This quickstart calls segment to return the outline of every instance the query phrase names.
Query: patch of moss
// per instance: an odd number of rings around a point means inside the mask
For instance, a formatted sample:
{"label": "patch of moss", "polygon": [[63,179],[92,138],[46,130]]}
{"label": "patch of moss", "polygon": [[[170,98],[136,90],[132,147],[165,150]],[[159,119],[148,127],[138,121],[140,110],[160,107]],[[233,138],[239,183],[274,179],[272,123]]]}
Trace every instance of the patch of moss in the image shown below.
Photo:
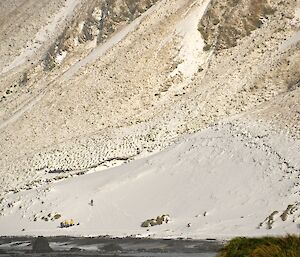
{"label": "patch of moss", "polygon": [[221,251],[218,257],[269,257],[273,256],[282,257],[298,257],[300,252],[300,238],[296,236],[289,235],[285,237],[272,237],[252,238],[248,238],[240,237],[232,239]]}

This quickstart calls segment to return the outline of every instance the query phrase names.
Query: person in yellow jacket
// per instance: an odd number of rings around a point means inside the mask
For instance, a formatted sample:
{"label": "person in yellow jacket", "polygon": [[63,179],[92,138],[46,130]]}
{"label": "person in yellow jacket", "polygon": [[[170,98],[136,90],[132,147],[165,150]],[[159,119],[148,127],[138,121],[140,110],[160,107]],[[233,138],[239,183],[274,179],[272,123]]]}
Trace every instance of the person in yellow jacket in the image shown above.
{"label": "person in yellow jacket", "polygon": [[74,226],[74,222],[72,218],[70,221],[70,226]]}
{"label": "person in yellow jacket", "polygon": [[67,220],[65,220],[64,225],[65,223],[65,227],[69,227],[69,221]]}

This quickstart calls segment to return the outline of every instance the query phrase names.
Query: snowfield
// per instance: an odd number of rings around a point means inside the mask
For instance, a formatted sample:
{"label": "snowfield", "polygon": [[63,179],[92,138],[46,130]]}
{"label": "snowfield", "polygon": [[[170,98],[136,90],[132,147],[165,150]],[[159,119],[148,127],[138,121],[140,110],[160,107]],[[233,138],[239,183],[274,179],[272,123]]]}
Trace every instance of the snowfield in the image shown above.
{"label": "snowfield", "polygon": [[[294,185],[295,177],[300,177],[299,168],[299,146],[292,139],[286,141],[287,135],[278,136],[271,129],[254,122],[248,128],[246,120],[234,120],[219,124],[182,139],[169,148],[159,153],[107,170],[93,170],[87,175],[73,177],[65,180],[9,195],[2,202],[3,209],[0,224],[2,235],[69,235],[84,236],[97,235],[155,237],[172,238],[183,237],[224,239],[239,235],[255,236],[261,235],[297,233],[300,220],[299,185]],[[141,222],[168,213],[171,221],[165,224],[145,228],[141,227]],[[67,228],[60,228],[60,221],[74,219],[75,226]],[[270,222],[272,228],[268,227],[268,221],[264,221],[275,211],[277,212]],[[284,221],[282,215],[287,209],[292,204]],[[53,218],[56,213],[62,215],[57,219]]]}

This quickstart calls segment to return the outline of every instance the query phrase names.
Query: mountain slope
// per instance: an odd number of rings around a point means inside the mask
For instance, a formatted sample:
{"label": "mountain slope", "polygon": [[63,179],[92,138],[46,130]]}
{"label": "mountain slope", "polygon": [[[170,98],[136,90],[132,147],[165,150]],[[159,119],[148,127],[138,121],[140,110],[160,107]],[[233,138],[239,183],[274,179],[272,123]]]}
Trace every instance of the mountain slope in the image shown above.
{"label": "mountain slope", "polygon": [[[294,168],[300,165],[298,156],[300,145],[286,135],[278,133],[271,127],[265,126],[248,117],[242,117],[238,119],[227,121],[180,140],[171,147],[157,154],[114,168],[103,171],[96,171],[83,176],[76,176],[61,182],[53,183],[31,190],[10,195],[2,203],[12,207],[3,209],[0,223],[3,235],[36,235],[37,233],[45,235],[101,235],[124,236],[132,235],[162,237],[190,237],[197,238],[216,237],[220,239],[240,235],[256,235],[297,233],[297,225],[300,220],[300,185],[294,183],[300,176],[300,170]],[[141,227],[142,222],[163,214],[170,214],[170,223],[148,228]],[[73,219],[75,223],[80,222],[79,226],[68,228],[59,228],[60,221]],[[56,213],[61,215],[58,219],[52,219]],[[89,203],[93,198],[93,206]],[[250,121],[252,126],[248,127]]]}
{"label": "mountain slope", "polygon": [[[299,78],[300,63],[299,24],[299,1],[260,1],[252,0],[232,1],[187,0],[137,1],[91,1],[65,2],[39,3],[28,0],[18,7],[13,0],[6,6],[8,12],[18,11],[30,16],[34,9],[41,20],[29,20],[35,25],[23,39],[24,32],[16,30],[14,35],[21,38],[20,45],[10,46],[13,55],[7,54],[6,43],[1,44],[0,54],[6,58],[1,64],[0,137],[1,152],[0,159],[0,193],[5,199],[14,191],[13,199],[24,194],[19,190],[30,189],[28,198],[35,197],[35,189],[43,188],[48,183],[67,178],[75,174],[83,174],[97,167],[101,169],[137,159],[165,149],[187,134],[197,133],[195,141],[196,149],[190,157],[185,148],[174,151],[189,161],[171,160],[162,171],[160,166],[144,167],[141,161],[131,165],[139,171],[148,170],[152,179],[156,181],[165,168],[169,169],[178,161],[179,169],[188,166],[188,173],[195,174],[198,161],[205,172],[194,175],[199,181],[204,180],[207,186],[213,178],[205,175],[215,169],[214,179],[227,178],[222,172],[222,166],[226,167],[234,183],[223,189],[221,180],[215,187],[232,192],[232,202],[220,193],[218,199],[229,203],[215,207],[220,212],[230,209],[233,202],[243,213],[249,211],[250,205],[244,206],[244,201],[263,203],[269,194],[270,202],[258,213],[254,213],[247,228],[242,228],[244,223],[236,216],[225,234],[229,236],[235,225],[241,226],[237,232],[244,234],[266,233],[270,231],[254,229],[258,221],[262,221],[275,210],[282,212],[290,204],[295,205],[299,199],[298,185],[300,165],[299,142],[300,136],[299,101],[300,97]],[[28,35],[33,38],[48,27],[54,29],[47,36],[50,40],[41,41],[33,62],[13,64]],[[299,213],[296,209],[287,222],[279,223],[271,232],[295,231]],[[129,227],[125,226],[118,233],[133,229],[134,233],[140,233],[138,226],[144,214],[140,212]],[[191,198],[189,204],[197,200],[199,205],[207,203],[216,188],[206,188],[208,192],[196,191],[206,195],[204,200]],[[255,192],[265,184],[266,188],[262,195],[252,194],[247,198],[250,180]],[[191,196],[196,185],[188,184],[179,192]],[[174,226],[182,227],[191,216],[187,211]],[[144,195],[133,178],[128,180],[128,187]],[[112,174],[129,173],[130,165],[112,170]],[[2,201],[5,221],[19,214],[8,215],[7,202]],[[58,17],[56,27],[42,14],[43,9],[52,17]],[[177,216],[176,201],[170,206],[170,212]],[[200,154],[205,156],[205,151],[209,152],[213,160],[209,158],[197,160]],[[197,237],[198,230],[200,222],[198,228],[183,234]],[[12,20],[3,18],[2,29],[10,24]],[[221,216],[215,216],[210,225],[215,227]],[[241,200],[235,188],[237,184],[245,199]],[[130,207],[136,200],[131,194],[127,202]],[[159,163],[170,157],[158,154]],[[62,230],[54,231],[48,223],[45,228],[57,234]],[[209,141],[208,145],[201,145],[203,136]],[[163,185],[167,186],[167,181],[171,174],[167,172]],[[13,40],[10,35],[1,34],[5,40]],[[213,230],[218,236],[225,223],[219,228]],[[73,214],[62,208],[67,218]],[[124,180],[111,178],[117,185]],[[165,155],[176,155],[171,148]],[[29,208],[24,221],[33,213]],[[183,205],[186,199],[179,198],[178,203]],[[210,139],[210,134],[222,139]],[[96,193],[87,189],[86,195]],[[19,225],[10,233],[17,233]],[[219,163],[214,161],[224,154]],[[115,207],[111,206],[107,210],[113,212]],[[238,173],[245,166],[245,173]],[[107,196],[106,191],[98,197]],[[175,182],[169,187],[174,190]],[[116,188],[116,202],[119,193]],[[277,194],[281,202],[277,203]]]}

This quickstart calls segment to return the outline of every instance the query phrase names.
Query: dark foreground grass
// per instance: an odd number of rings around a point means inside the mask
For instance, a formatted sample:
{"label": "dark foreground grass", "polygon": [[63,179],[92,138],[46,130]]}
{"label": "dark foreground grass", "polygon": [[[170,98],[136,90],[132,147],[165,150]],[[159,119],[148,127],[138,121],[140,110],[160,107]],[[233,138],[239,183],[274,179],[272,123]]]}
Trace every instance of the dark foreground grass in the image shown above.
{"label": "dark foreground grass", "polygon": [[232,239],[221,251],[218,257],[300,257],[300,237],[296,236],[289,235],[285,237],[272,237],[252,238],[248,238],[240,237]]}

